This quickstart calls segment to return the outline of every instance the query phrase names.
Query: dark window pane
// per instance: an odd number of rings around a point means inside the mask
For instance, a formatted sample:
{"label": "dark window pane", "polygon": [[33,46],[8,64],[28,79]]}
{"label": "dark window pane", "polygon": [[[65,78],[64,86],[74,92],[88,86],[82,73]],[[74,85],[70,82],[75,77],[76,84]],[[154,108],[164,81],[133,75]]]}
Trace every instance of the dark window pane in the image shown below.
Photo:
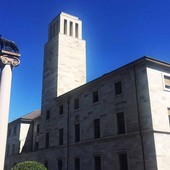
{"label": "dark window pane", "polygon": [[80,170],[80,158],[76,158],[75,161],[75,170]]}
{"label": "dark window pane", "polygon": [[75,127],[75,142],[79,142],[80,140],[80,124],[76,124]]}
{"label": "dark window pane", "polygon": [[59,145],[63,145],[63,129],[59,129]]}
{"label": "dark window pane", "polygon": [[62,170],[63,168],[63,164],[62,160],[58,160],[58,170]]}
{"label": "dark window pane", "polygon": [[100,138],[100,119],[95,119],[94,122],[94,137],[96,138]]}
{"label": "dark window pane", "polygon": [[50,147],[49,146],[49,132],[47,132],[46,135],[46,148]]}
{"label": "dark window pane", "polygon": [[99,101],[98,91],[94,91],[93,94],[93,103],[95,103]]}
{"label": "dark window pane", "polygon": [[62,103],[59,107],[59,115],[62,115],[64,112],[64,107]]}
{"label": "dark window pane", "polygon": [[122,112],[118,113],[117,114],[117,122],[118,134],[122,134],[125,133],[125,126],[124,117],[124,113]]}
{"label": "dark window pane", "polygon": [[117,82],[115,84],[115,95],[118,95],[122,93],[122,85],[121,81]]}
{"label": "dark window pane", "polygon": [[37,128],[37,133],[39,133],[39,131],[40,125],[38,123]]}
{"label": "dark window pane", "polygon": [[120,154],[119,155],[119,160],[120,170],[128,170],[128,166],[127,153],[122,153]]}
{"label": "dark window pane", "polygon": [[74,100],[74,109],[79,109],[79,99],[78,98]]}
{"label": "dark window pane", "polygon": [[50,111],[48,111],[50,110],[46,111],[46,120],[50,119]]}
{"label": "dark window pane", "polygon": [[95,156],[95,170],[101,170],[101,156]]}

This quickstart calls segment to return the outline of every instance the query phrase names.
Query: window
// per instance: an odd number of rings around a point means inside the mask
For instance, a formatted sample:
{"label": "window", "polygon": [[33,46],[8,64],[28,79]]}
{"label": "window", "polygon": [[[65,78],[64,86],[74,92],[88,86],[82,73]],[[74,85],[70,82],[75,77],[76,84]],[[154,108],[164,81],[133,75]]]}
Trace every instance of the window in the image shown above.
{"label": "window", "polygon": [[64,107],[62,103],[60,106],[59,104],[59,115],[65,114],[64,113]]}
{"label": "window", "polygon": [[166,89],[170,90],[170,76],[164,75],[164,77],[165,89]]}
{"label": "window", "polygon": [[120,170],[128,170],[128,164],[127,153],[119,153],[119,162]]}
{"label": "window", "polygon": [[46,142],[45,145],[46,143],[46,148],[50,147],[49,146],[49,132],[47,132],[46,135]]}
{"label": "window", "polygon": [[55,36],[56,28],[55,30],[56,26],[54,22],[53,27],[53,37]]}
{"label": "window", "polygon": [[50,27],[49,34],[49,38],[51,41],[52,37],[52,25]]}
{"label": "window", "polygon": [[7,146],[6,153],[8,157],[9,153],[10,145],[8,143]]}
{"label": "window", "polygon": [[11,129],[9,129],[8,132],[8,137],[12,136],[11,135]]}
{"label": "window", "polygon": [[50,119],[50,111],[48,109],[46,112],[46,120]]}
{"label": "window", "polygon": [[48,161],[46,161],[48,160],[44,161],[44,165],[48,170]]}
{"label": "window", "polygon": [[124,117],[124,113],[122,112],[118,113],[117,114],[117,122],[118,134],[122,134],[125,133],[125,126]]}
{"label": "window", "polygon": [[80,124],[76,124],[75,127],[75,142],[79,142],[80,140]]}
{"label": "window", "polygon": [[100,138],[100,119],[95,119],[94,122],[94,138]]}
{"label": "window", "polygon": [[58,161],[58,170],[63,170],[63,162],[60,158]]}
{"label": "window", "polygon": [[79,109],[79,99],[78,98],[74,100],[74,107],[75,111],[77,109]]}
{"label": "window", "polygon": [[37,127],[37,133],[39,133],[40,128],[40,124],[38,124]]}
{"label": "window", "polygon": [[67,20],[64,19],[64,34],[67,34]]}
{"label": "window", "polygon": [[122,93],[122,82],[120,80],[118,83],[117,81],[114,85],[115,89],[115,95],[118,95]]}
{"label": "window", "polygon": [[94,157],[95,170],[102,170],[101,165],[101,156],[99,155]]}
{"label": "window", "polygon": [[76,158],[75,161],[75,170],[80,170],[80,158]]}
{"label": "window", "polygon": [[99,101],[98,91],[94,91],[93,94],[93,103],[95,103]]}
{"label": "window", "polygon": [[78,24],[76,22],[75,29],[75,37],[78,38]]}
{"label": "window", "polygon": [[167,108],[168,114],[169,124],[170,126],[170,108]]}
{"label": "window", "polygon": [[12,154],[16,153],[15,152],[15,144],[13,144],[12,147]]}
{"label": "window", "polygon": [[14,129],[13,134],[16,135],[17,127],[18,126],[14,126]]}
{"label": "window", "polygon": [[39,142],[35,142],[35,150],[38,150],[39,148]]}
{"label": "window", "polygon": [[59,145],[63,145],[63,133],[64,133],[63,129],[59,129]]}
{"label": "window", "polygon": [[73,36],[73,22],[70,21],[70,36]]}

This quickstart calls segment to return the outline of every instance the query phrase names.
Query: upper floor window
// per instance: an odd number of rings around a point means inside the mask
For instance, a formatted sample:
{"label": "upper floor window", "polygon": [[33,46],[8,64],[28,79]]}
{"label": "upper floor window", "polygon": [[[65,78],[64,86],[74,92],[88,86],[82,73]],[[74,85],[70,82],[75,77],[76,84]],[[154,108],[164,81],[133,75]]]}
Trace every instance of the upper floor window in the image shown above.
{"label": "upper floor window", "polygon": [[12,136],[11,135],[11,129],[9,129],[8,132],[8,137]]}
{"label": "upper floor window", "polygon": [[94,91],[93,94],[93,103],[95,103],[99,101],[99,98],[98,91]]}
{"label": "upper floor window", "polygon": [[125,126],[124,113],[123,112],[119,112],[118,114],[117,112],[117,124],[118,134],[122,134],[125,133]]}
{"label": "upper floor window", "polygon": [[75,142],[79,142],[80,140],[80,124],[76,124],[75,127]]}
{"label": "upper floor window", "polygon": [[100,138],[100,119],[98,118],[99,119],[95,119],[94,122],[94,137],[96,138]]}
{"label": "upper floor window", "polygon": [[47,149],[49,146],[49,132],[47,132],[46,134],[46,138],[45,141],[46,139],[45,143]]}
{"label": "upper floor window", "polygon": [[59,145],[63,145],[64,136],[64,132],[63,128],[61,129],[59,129]]}
{"label": "upper floor window", "polygon": [[50,111],[48,109],[46,112],[46,120],[50,119]]}
{"label": "upper floor window", "polygon": [[78,98],[74,100],[74,109],[79,109],[79,98]]}
{"label": "upper floor window", "polygon": [[59,104],[59,115],[65,114],[64,113],[64,107],[62,103],[60,106]]}
{"label": "upper floor window", "polygon": [[170,126],[170,108],[167,108],[168,114],[169,124]]}
{"label": "upper floor window", "polygon": [[78,38],[78,24],[76,22],[75,27],[75,37]]}
{"label": "upper floor window", "polygon": [[115,89],[115,95],[118,95],[122,93],[122,82],[120,80],[118,83],[117,81],[114,85]]}
{"label": "upper floor window", "polygon": [[165,89],[170,90],[170,76],[164,75],[164,83]]}
{"label": "upper floor window", "polygon": [[70,36],[73,36],[73,22],[70,21]]}
{"label": "upper floor window", "polygon": [[37,133],[39,133],[40,129],[40,124],[38,124],[37,127]]}
{"label": "upper floor window", "polygon": [[13,134],[16,135],[17,127],[15,124]]}
{"label": "upper floor window", "polygon": [[64,34],[67,34],[67,20],[64,19]]}

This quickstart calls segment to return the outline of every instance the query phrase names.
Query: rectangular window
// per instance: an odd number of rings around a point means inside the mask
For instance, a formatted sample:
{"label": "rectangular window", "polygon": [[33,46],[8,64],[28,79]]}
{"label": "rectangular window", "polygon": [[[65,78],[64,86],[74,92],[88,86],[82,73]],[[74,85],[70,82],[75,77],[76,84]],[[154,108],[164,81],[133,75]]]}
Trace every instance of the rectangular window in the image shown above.
{"label": "rectangular window", "polygon": [[15,124],[13,134],[16,135],[17,128],[17,124],[16,126]]}
{"label": "rectangular window", "polygon": [[122,93],[122,82],[120,80],[118,83],[117,81],[114,85],[115,89],[115,95],[123,94]]}
{"label": "rectangular window", "polygon": [[78,38],[78,24],[76,22],[75,29],[75,37]]}
{"label": "rectangular window", "polygon": [[60,106],[59,104],[59,115],[65,114],[64,113],[64,107],[62,103]]}
{"label": "rectangular window", "polygon": [[95,119],[94,122],[94,138],[100,138],[100,119]]}
{"label": "rectangular window", "polygon": [[58,170],[63,170],[63,162],[60,158],[58,161]]}
{"label": "rectangular window", "polygon": [[119,162],[120,170],[128,170],[128,164],[127,153],[120,153],[119,156]]}
{"label": "rectangular window", "polygon": [[53,25],[53,38],[55,36],[56,28],[55,22]]}
{"label": "rectangular window", "polygon": [[79,142],[80,140],[80,124],[76,124],[75,127],[75,142]]}
{"label": "rectangular window", "polygon": [[170,90],[170,76],[164,75],[164,79],[165,87],[166,89]]}
{"label": "rectangular window", "polygon": [[77,109],[79,109],[79,98],[78,98],[74,100],[74,107],[75,111]]}
{"label": "rectangular window", "polygon": [[6,153],[8,157],[9,153],[10,145],[8,143],[7,146]]}
{"label": "rectangular window", "polygon": [[46,112],[46,120],[50,119],[50,111],[48,109]]}
{"label": "rectangular window", "polygon": [[75,170],[80,170],[80,158],[76,158],[75,161]]}
{"label": "rectangular window", "polygon": [[49,146],[49,132],[47,132],[46,135],[46,140],[45,143],[46,141],[45,145],[46,143],[46,148],[50,147]]}
{"label": "rectangular window", "polygon": [[167,108],[168,114],[169,124],[170,126],[170,108]]}
{"label": "rectangular window", "polygon": [[102,170],[101,165],[101,156],[99,155],[94,157],[95,170]]}
{"label": "rectangular window", "polygon": [[70,36],[73,36],[73,22],[70,21]]}
{"label": "rectangular window", "polygon": [[48,160],[44,161],[44,165],[48,170],[48,161],[46,161]]}
{"label": "rectangular window", "polygon": [[52,37],[52,26],[51,24],[49,31],[49,38],[51,41]]}
{"label": "rectangular window", "polygon": [[67,20],[64,19],[64,34],[67,34]]}
{"label": "rectangular window", "polygon": [[8,137],[12,136],[11,135],[11,129],[9,129],[8,132]]}
{"label": "rectangular window", "polygon": [[125,127],[124,114],[123,112],[119,112],[118,114],[117,112],[117,122],[118,134],[122,134],[125,133]]}
{"label": "rectangular window", "polygon": [[38,124],[37,127],[37,133],[39,133],[40,129],[40,124]]}
{"label": "rectangular window", "polygon": [[99,101],[98,91],[94,91],[93,94],[93,103],[95,103]]}
{"label": "rectangular window", "polygon": [[59,129],[59,145],[63,145],[63,136],[64,132],[63,129]]}
{"label": "rectangular window", "polygon": [[12,147],[12,154],[15,154],[15,144],[13,144]]}
{"label": "rectangular window", "polygon": [[39,148],[39,142],[35,142],[35,150],[38,150]]}

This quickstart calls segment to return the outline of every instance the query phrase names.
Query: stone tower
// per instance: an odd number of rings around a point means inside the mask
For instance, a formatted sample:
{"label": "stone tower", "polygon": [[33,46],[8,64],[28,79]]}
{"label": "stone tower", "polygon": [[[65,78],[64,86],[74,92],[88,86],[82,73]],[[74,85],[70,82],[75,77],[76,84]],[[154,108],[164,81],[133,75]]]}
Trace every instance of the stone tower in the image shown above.
{"label": "stone tower", "polygon": [[62,12],[55,18],[52,21],[49,25],[48,37],[48,41],[45,45],[44,54],[44,59],[43,80],[42,103],[43,104],[47,103],[50,100],[71,90],[85,83],[86,83],[86,44],[84,40],[82,40],[82,22],[76,17]]}

